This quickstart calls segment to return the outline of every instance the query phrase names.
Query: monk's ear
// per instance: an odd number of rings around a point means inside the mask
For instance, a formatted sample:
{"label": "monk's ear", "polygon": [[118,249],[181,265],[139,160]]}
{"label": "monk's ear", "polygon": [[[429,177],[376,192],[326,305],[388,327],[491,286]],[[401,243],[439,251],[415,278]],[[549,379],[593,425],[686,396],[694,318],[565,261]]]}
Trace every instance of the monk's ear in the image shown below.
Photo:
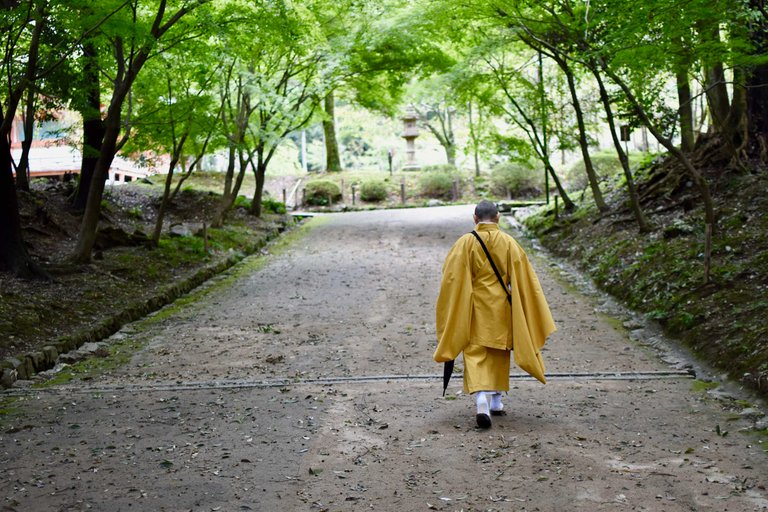
{"label": "monk's ear", "polygon": [[479,218],[478,216],[473,214],[474,223],[477,224],[479,222]]}

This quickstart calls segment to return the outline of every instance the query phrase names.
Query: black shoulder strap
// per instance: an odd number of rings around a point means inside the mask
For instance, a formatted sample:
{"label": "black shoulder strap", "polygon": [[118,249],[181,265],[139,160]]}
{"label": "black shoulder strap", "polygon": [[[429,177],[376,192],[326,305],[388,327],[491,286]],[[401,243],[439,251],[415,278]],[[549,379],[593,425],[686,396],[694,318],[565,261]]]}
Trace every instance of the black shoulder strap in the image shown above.
{"label": "black shoulder strap", "polygon": [[499,282],[503,288],[506,294],[507,300],[511,305],[511,296],[507,286],[506,286],[496,265],[491,255],[482,239],[477,232],[473,230],[471,233],[475,236],[480,243],[482,248],[486,255]]}

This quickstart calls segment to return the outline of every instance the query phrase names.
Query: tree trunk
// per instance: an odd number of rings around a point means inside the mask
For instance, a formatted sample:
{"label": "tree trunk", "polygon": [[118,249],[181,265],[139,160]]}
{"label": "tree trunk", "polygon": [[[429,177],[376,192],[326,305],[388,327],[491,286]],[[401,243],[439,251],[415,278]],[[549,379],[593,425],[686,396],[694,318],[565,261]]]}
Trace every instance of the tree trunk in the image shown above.
{"label": "tree trunk", "polygon": [[7,134],[0,134],[0,267],[8,270],[18,277],[27,278],[45,275],[32,261],[27,251],[22,238],[18,201],[12,173],[11,150]]}
{"label": "tree trunk", "polygon": [[716,220],[714,204],[705,178],[693,165],[686,155],[681,151],[667,138],[663,135],[651,120],[642,105],[637,99],[623,80],[609,69],[603,60],[601,66],[603,70],[622,90],[625,96],[635,110],[638,116],[656,139],[680,162],[691,178],[698,190],[701,196],[705,212],[704,270],[706,284],[711,281],[711,249]]}
{"label": "tree trunk", "polygon": [[723,132],[726,127],[726,122],[730,108],[730,104],[727,91],[724,72],[722,63],[717,63],[712,67],[705,70],[705,86],[707,90],[707,99],[714,127],[716,132]]}
{"label": "tree trunk", "polygon": [[455,136],[453,130],[453,117],[451,108],[446,103],[445,120],[446,118],[447,128],[445,129],[446,147],[446,153],[448,164],[453,167],[456,167],[456,151]]}
{"label": "tree trunk", "polygon": [[117,141],[120,131],[120,112],[111,111],[108,115],[100,154],[94,170],[92,182],[89,188],[87,201],[74,253],[72,258],[74,262],[85,263],[90,262],[93,246],[96,239],[96,234],[101,211],[101,202],[110,167],[116,153]]}
{"label": "tree trunk", "polygon": [[455,167],[455,161],[456,149],[453,137],[452,129],[446,129],[444,122],[442,120],[442,115],[441,118],[441,129],[429,122],[424,122],[424,124],[435,137],[443,148],[446,154],[447,164]]}
{"label": "tree trunk", "polygon": [[160,203],[155,226],[152,237],[153,244],[157,246],[161,237],[164,217],[170,197],[174,173],[175,169],[183,154],[183,147],[190,132],[186,132],[180,138],[178,143],[173,146],[173,153],[169,165],[165,181],[163,194]]}
{"label": "tree trunk", "polygon": [[259,155],[258,160],[258,164],[254,167],[255,185],[254,196],[251,205],[250,214],[258,218],[260,218],[262,214],[262,199],[265,181],[265,178],[267,163],[263,161],[263,155]]}
{"label": "tree trunk", "polygon": [[27,92],[27,102],[24,119],[24,141],[22,141],[22,153],[16,169],[16,186],[17,190],[29,191],[29,155],[34,135],[35,93],[34,89],[30,87]]}
{"label": "tree trunk", "polygon": [[178,161],[177,159],[172,159],[169,165],[168,172],[166,176],[163,193],[158,210],[157,217],[152,237],[152,243],[157,246],[161,237],[165,214],[169,200],[172,185],[174,169]]}
{"label": "tree trunk", "polygon": [[[224,189],[220,204],[212,222],[212,227],[219,228],[223,226],[227,214],[234,203],[245,172],[242,155],[246,132],[252,111],[250,107],[250,95],[245,91],[241,77],[237,82],[235,115],[231,117],[231,126],[226,122],[227,114],[231,112],[231,107],[226,109],[228,93],[222,98],[222,118],[225,128],[228,132],[229,144],[228,166],[226,171]],[[239,158],[240,168],[236,179],[235,174],[236,158]]]}
{"label": "tree trunk", "polygon": [[25,278],[36,277],[51,278],[48,274],[32,261],[23,242],[18,201],[12,172],[12,159],[10,143],[10,136],[13,120],[25,89],[32,86],[36,70],[40,36],[44,26],[44,16],[45,4],[40,4],[37,9],[38,18],[34,27],[27,54],[27,63],[24,78],[14,87],[8,81],[6,95],[7,109],[4,113],[0,101],[0,266],[9,270],[16,276]]}
{"label": "tree trunk", "polygon": [[548,158],[544,158],[544,164],[546,169],[553,180],[560,196],[563,201],[565,211],[571,211],[575,209],[576,205],[572,201],[565,190],[560,181],[552,165]]}
{"label": "tree trunk", "polygon": [[[727,130],[727,121],[730,108],[730,104],[726,85],[724,69],[722,62],[713,62],[706,66],[704,70],[705,86],[707,101],[712,119],[713,127],[717,133],[722,133]],[[715,24],[709,27],[704,26],[699,28],[703,37],[708,38],[712,42],[719,42],[720,38],[719,27]]]}
{"label": "tree trunk", "polygon": [[338,144],[336,137],[335,114],[335,100],[333,90],[324,97],[324,109],[327,117],[322,121],[323,126],[326,152],[326,172],[340,172],[342,169]]}
{"label": "tree trunk", "polygon": [[604,212],[608,211],[609,209],[603,198],[599,183],[599,179],[592,163],[589,151],[587,136],[583,113],[576,89],[574,75],[567,63],[562,57],[555,55],[554,59],[561,68],[566,76],[569,89],[572,98],[574,110],[576,115],[579,133],[579,142],[590,187],[592,191],[595,203],[599,211]]}
{"label": "tree trunk", "polygon": [[198,167],[200,162],[206,154],[207,148],[214,131],[213,126],[208,133],[202,146],[197,150],[197,154],[187,167],[187,158],[180,158],[181,171],[181,175],[173,191],[169,197],[169,203],[172,203],[179,192],[183,183],[188,179],[196,167]]}
{"label": "tree trunk", "polygon": [[693,152],[695,140],[694,137],[693,125],[694,119],[692,105],[692,99],[687,69],[688,68],[678,67],[676,74],[678,101],[679,106],[678,111],[680,127],[681,143],[681,150],[686,153]]}
{"label": "tree trunk", "polygon": [[81,113],[83,120],[83,140],[81,168],[78,188],[73,201],[73,208],[77,211],[83,211],[86,207],[88,195],[94,172],[101,150],[101,146],[105,131],[104,124],[101,118],[101,110],[99,72],[96,46],[92,43],[83,44],[83,83],[86,90],[85,104],[81,108]]}
{"label": "tree trunk", "polygon": [[629,164],[628,156],[622,147],[621,141],[617,135],[614,116],[612,110],[609,96],[599,72],[592,62],[589,68],[595,77],[598,84],[600,98],[606,113],[606,117],[613,142],[623,169],[628,190],[630,205],[638,224],[639,232],[644,233],[650,231],[650,227],[644,214],[640,206],[640,203]]}
{"label": "tree trunk", "polygon": [[[749,154],[759,158],[763,162],[768,162],[768,64],[764,62],[747,70],[746,81],[746,127],[749,143],[747,150]],[[753,55],[768,55],[768,19],[764,14],[758,21],[754,21],[750,27],[750,39],[754,46]],[[765,13],[765,0],[751,0],[750,4],[756,11],[761,9]]]}
{"label": "tree trunk", "polygon": [[[239,165],[237,175],[230,178],[231,188],[228,193],[223,196],[216,214],[212,222],[212,227],[220,228],[224,224],[227,215],[236,201],[240,189],[251,158],[245,159],[243,155],[243,149],[237,147],[237,154]],[[234,175],[234,154],[230,152],[230,166]],[[233,146],[232,150],[236,149]]]}
{"label": "tree trunk", "polygon": [[448,165],[455,167],[456,165],[456,148],[454,144],[450,144],[445,146],[447,161]]}
{"label": "tree trunk", "polygon": [[468,101],[468,120],[470,139],[472,142],[472,149],[475,171],[475,177],[480,177],[479,152],[479,136],[477,132],[477,127],[473,115],[472,102]]}
{"label": "tree trunk", "polygon": [[262,211],[262,199],[265,181],[265,176],[267,167],[273,156],[278,146],[274,146],[268,150],[265,143],[262,141],[256,149],[256,166],[253,165],[253,156],[250,160],[253,171],[254,171],[255,185],[254,193],[249,213],[257,218],[261,217]]}
{"label": "tree trunk", "polygon": [[181,159],[179,163],[181,168],[181,175],[175,186],[168,199],[168,203],[171,204],[174,202],[180,190],[182,185],[191,174],[194,169],[194,165],[200,160],[196,160],[192,165],[186,166],[186,159]]}

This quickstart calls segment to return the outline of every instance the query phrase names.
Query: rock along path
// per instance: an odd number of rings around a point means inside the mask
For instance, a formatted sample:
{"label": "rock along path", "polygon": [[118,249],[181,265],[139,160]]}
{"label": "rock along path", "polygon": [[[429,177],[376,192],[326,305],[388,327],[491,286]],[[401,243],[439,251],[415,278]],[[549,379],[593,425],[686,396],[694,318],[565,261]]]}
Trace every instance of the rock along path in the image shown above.
{"label": "rock along path", "polygon": [[2,420],[0,496],[4,510],[215,511],[419,511],[434,510],[595,511],[612,510],[683,511],[748,511],[768,509],[768,459],[765,438],[742,430],[752,424],[747,416],[732,413],[723,402],[693,388],[693,380],[666,364],[647,346],[631,340],[617,323],[596,312],[594,301],[562,283],[555,265],[537,257],[535,264],[559,328],[543,352],[552,378],[546,386],[516,373],[506,404],[509,415],[496,419],[491,430],[476,430],[471,397],[462,396],[460,375],[452,383],[445,399],[440,396],[440,367],[430,360],[435,343],[434,309],[443,258],[456,238],[471,229],[471,206],[330,215],[315,219],[308,233],[259,269],[212,287],[198,300],[141,328],[127,326],[116,337],[146,337],[147,345],[127,366],[96,379],[22,395],[15,413]]}

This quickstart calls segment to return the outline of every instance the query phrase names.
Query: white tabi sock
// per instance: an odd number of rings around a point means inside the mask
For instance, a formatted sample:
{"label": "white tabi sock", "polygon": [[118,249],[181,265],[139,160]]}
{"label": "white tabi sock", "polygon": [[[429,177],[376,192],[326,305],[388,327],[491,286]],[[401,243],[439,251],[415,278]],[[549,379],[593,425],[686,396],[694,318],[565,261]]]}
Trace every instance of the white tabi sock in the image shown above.
{"label": "white tabi sock", "polygon": [[499,411],[503,410],[503,404],[501,400],[502,398],[502,392],[494,392],[490,393],[491,397],[490,404],[490,410],[495,411]]}
{"label": "white tabi sock", "polygon": [[476,393],[477,414],[483,414],[488,415],[490,414],[488,401],[487,398],[488,393],[480,391]]}

